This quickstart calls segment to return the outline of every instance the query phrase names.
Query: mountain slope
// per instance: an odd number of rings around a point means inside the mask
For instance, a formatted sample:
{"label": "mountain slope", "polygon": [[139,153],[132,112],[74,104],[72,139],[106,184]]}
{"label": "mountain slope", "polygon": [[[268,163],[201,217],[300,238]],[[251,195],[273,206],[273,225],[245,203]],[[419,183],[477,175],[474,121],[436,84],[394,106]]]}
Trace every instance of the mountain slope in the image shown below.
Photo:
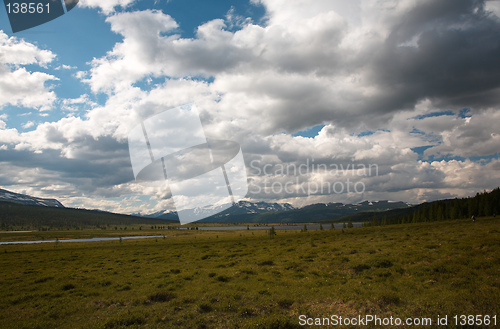
{"label": "mountain slope", "polygon": [[11,192],[0,188],[0,201],[6,201],[26,205],[52,207],[65,208],[58,200],[54,199],[48,199],[33,197],[28,195]]}
{"label": "mountain slope", "polygon": [[0,230],[11,230],[20,228],[34,230],[59,229],[105,228],[110,226],[137,225],[164,225],[178,221],[171,221],[154,218],[146,218],[112,213],[95,210],[65,208],[57,199],[44,199],[16,193],[0,189]]}
{"label": "mountain slope", "polygon": [[[247,222],[262,223],[292,223],[311,222],[323,220],[329,220],[366,211],[383,211],[391,209],[408,208],[408,204],[401,202],[394,202],[384,201],[370,202],[366,201],[358,204],[346,204],[338,203],[316,204],[311,205],[301,208],[295,208],[291,205],[286,203],[284,204],[260,202],[254,203],[246,201],[240,201],[232,207],[217,214],[200,220],[201,223],[243,223]],[[177,216],[176,212],[163,211],[148,215],[143,217],[177,220]]]}
{"label": "mountain slope", "polygon": [[0,230],[4,231],[17,229],[42,230],[78,229],[89,228],[111,228],[115,226],[150,225],[167,225],[173,222],[160,219],[139,217],[92,210],[39,206],[27,205],[16,203],[0,201]]}
{"label": "mountain slope", "polygon": [[405,208],[409,206],[405,203],[401,202],[392,202],[386,201],[370,202],[366,201],[359,204],[346,204],[338,203],[316,204],[297,209],[292,209],[287,211],[273,212],[266,212],[258,214],[250,214],[238,217],[234,216],[227,216],[224,218],[218,218],[218,222],[245,222],[268,223],[291,223],[314,222],[324,220],[333,219],[365,211],[374,211],[376,212],[390,209]]}
{"label": "mountain slope", "polygon": [[[272,203],[260,202],[254,203],[246,201],[240,201],[233,206],[219,213],[199,221],[202,222],[241,222],[241,218],[253,217],[254,215],[270,212],[279,212],[292,210],[296,209],[293,206],[287,203],[282,204],[278,203]],[[179,220],[176,211],[161,211],[155,213],[144,215],[138,213],[132,214],[134,215],[149,218],[153,218],[173,220]],[[210,208],[211,212],[214,209]]]}

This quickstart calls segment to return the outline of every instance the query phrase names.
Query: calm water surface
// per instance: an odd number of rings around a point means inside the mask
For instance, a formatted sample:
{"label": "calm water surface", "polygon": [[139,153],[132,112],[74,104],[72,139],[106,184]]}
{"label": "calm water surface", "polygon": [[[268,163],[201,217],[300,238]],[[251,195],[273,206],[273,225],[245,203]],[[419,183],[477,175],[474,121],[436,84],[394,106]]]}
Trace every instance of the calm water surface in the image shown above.
{"label": "calm water surface", "polygon": [[[242,226],[224,226],[202,227],[198,227],[198,230],[215,231],[248,230],[269,230],[272,226],[277,230],[300,230],[304,228],[304,224],[294,224],[292,225],[276,225]],[[85,242],[108,241],[113,241],[120,240],[120,237],[96,237],[98,238],[76,239],[43,240],[27,241],[14,241],[0,242],[0,245],[15,244],[31,244],[65,242]],[[131,239],[158,238],[168,236],[170,237],[176,235],[155,235],[153,236],[129,236],[121,237],[122,240]],[[320,230],[320,224],[306,224],[307,230]],[[333,225],[335,229],[343,229],[343,223],[337,223]],[[8,232],[0,232],[1,233],[26,233],[32,231],[10,231]],[[325,224],[322,228],[326,230],[331,228],[331,224]],[[361,227],[363,223],[353,223],[353,227]],[[183,227],[180,229],[190,229],[187,227]]]}
{"label": "calm water surface", "polygon": [[[120,237],[97,237],[99,238],[77,239],[70,239],[48,240],[25,241],[16,241],[0,242],[0,245],[13,244],[33,244],[42,243],[69,242],[86,242],[105,241],[109,241],[120,240]],[[163,235],[156,235],[154,236],[131,236],[121,237],[122,240],[130,239],[134,239],[153,238],[163,237]],[[172,236],[171,234],[167,236]]]}
{"label": "calm water surface", "polygon": [[[246,229],[253,230],[268,230],[273,226],[277,230],[300,230],[304,228],[304,224],[292,224],[288,225],[269,225],[251,226],[253,225],[247,226],[236,226],[204,227],[198,227],[199,230],[248,230]],[[307,229],[316,230],[320,230],[320,224],[306,224]],[[333,225],[335,229],[343,229],[343,223],[337,223]],[[331,228],[331,224],[323,224],[323,229],[326,230]],[[353,223],[353,227],[362,227],[363,223]],[[189,229],[188,227],[184,229]]]}

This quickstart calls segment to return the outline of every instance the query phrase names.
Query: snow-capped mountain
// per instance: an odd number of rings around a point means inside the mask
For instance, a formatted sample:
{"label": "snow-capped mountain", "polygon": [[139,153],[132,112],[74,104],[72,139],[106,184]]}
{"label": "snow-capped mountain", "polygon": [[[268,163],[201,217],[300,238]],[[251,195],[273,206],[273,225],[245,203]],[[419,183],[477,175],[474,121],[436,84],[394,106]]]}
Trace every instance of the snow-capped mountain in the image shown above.
{"label": "snow-capped mountain", "polygon": [[[410,205],[403,202],[379,201],[365,201],[355,204],[331,203],[312,204],[300,208],[296,208],[289,204],[259,202],[239,201],[237,204],[219,213],[203,219],[199,222],[223,222],[227,223],[250,222],[270,223],[274,222],[293,223],[327,220],[351,215],[362,212],[379,212],[399,208],[408,208]],[[178,220],[177,212],[162,211],[144,216],[143,217],[162,219]],[[207,214],[213,213],[214,208],[208,208],[206,209],[197,209],[198,213],[206,210]]]}
{"label": "snow-capped mountain", "polygon": [[64,207],[58,200],[54,199],[49,199],[39,198],[23,194],[16,193],[12,192],[2,189],[0,189],[0,201],[5,201],[18,203],[28,205],[64,208]]}
{"label": "snow-capped mountain", "polygon": [[176,211],[172,211],[164,210],[166,211],[161,211],[147,214],[140,212],[130,214],[133,216],[135,216],[147,218],[166,219],[178,220],[177,212]]}
{"label": "snow-capped mountain", "polygon": [[296,209],[291,205],[287,203],[269,203],[261,201],[261,202],[254,203],[246,201],[240,201],[232,207],[214,216],[215,217],[224,217],[229,215],[252,214],[257,214],[271,212],[279,212],[291,210]]}
{"label": "snow-capped mountain", "polygon": [[[223,219],[234,216],[238,216],[256,214],[275,212],[280,212],[297,209],[287,203],[282,204],[278,203],[274,203],[260,202],[254,203],[246,201],[240,201],[228,209],[201,221],[218,221],[219,219]],[[178,220],[177,212],[173,211],[161,211],[145,215],[140,213],[132,214],[135,215],[149,218],[166,219]],[[206,209],[207,213],[213,213],[214,209],[213,207]],[[205,209],[198,209],[198,212],[203,212]]]}

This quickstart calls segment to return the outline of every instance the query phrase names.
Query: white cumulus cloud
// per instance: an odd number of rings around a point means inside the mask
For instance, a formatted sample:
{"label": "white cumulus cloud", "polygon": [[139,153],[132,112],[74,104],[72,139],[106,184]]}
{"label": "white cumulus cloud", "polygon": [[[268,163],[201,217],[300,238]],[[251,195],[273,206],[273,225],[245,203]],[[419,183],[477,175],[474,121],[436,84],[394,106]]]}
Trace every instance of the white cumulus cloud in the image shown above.
{"label": "white cumulus cloud", "polygon": [[35,64],[44,67],[55,59],[56,55],[50,51],[41,49],[34,45],[23,40],[20,40],[15,37],[10,37],[0,30],[0,107],[8,104],[43,110],[51,109],[57,97],[49,85],[50,81],[59,80],[55,76],[42,72],[30,72],[22,65]]}

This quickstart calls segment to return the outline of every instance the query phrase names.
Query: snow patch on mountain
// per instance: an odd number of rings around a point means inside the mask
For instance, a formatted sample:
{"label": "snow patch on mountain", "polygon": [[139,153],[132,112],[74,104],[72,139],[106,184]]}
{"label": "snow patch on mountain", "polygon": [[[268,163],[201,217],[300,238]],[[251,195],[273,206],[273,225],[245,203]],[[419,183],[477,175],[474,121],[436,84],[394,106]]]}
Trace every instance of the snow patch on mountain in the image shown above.
{"label": "snow patch on mountain", "polygon": [[19,203],[27,205],[43,206],[48,207],[54,207],[65,208],[58,200],[54,199],[49,199],[39,198],[23,194],[16,193],[12,192],[2,189],[0,189],[0,201],[5,201]]}

